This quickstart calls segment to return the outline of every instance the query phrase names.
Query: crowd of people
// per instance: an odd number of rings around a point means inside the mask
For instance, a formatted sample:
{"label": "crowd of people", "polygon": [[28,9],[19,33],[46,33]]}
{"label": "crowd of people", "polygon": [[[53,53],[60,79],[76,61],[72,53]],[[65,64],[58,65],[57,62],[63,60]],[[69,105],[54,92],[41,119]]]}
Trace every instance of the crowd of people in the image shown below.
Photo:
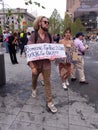
{"label": "crowd of people", "polygon": [[[36,19],[34,22],[34,26],[35,32],[37,32],[37,37],[36,44],[43,43],[54,43],[63,44],[65,49],[65,52],[67,57],[62,60],[58,62],[58,67],[62,83],[62,87],[66,90],[69,88],[67,87],[69,84],[68,78],[71,77],[71,80],[74,81],[76,80],[75,73],[75,69],[77,69],[79,74],[80,80],[79,78],[79,83],[84,84],[88,84],[88,83],[85,78],[84,69],[84,54],[88,48],[88,46],[83,44],[83,42],[82,41],[84,36],[82,32],[78,32],[74,41],[71,38],[71,29],[69,28],[66,29],[64,33],[64,37],[62,38],[60,38],[60,35],[58,35],[55,37],[53,37],[51,42],[50,42],[50,38],[48,32],[49,22],[47,18],[43,16],[41,16],[37,18]],[[53,113],[56,113],[57,111],[57,109],[52,100],[52,94],[50,81],[51,69],[51,61],[54,61],[55,59],[55,57],[51,57],[50,59],[46,59],[33,61],[29,61],[28,64],[32,71],[32,97],[34,97],[34,99],[37,95],[37,80],[40,73],[44,82],[44,86],[46,99],[46,105],[48,109],[49,110]],[[77,62],[73,62],[72,59],[73,58],[70,58],[69,52],[66,51],[73,47],[73,46],[77,48]],[[34,44],[35,42],[36,33],[33,33],[32,33],[28,42],[28,46],[30,44]]]}
{"label": "crowd of people", "polygon": [[[36,31],[34,31],[30,33],[22,33],[24,32],[19,33],[13,32],[15,33],[10,33],[9,30],[6,30],[3,34],[3,42],[6,49],[6,53],[9,53],[12,65],[13,64],[18,64],[17,56],[16,55],[18,46],[20,50],[20,57],[22,57],[23,53],[23,51],[25,56],[24,46],[36,43],[37,44],[42,43],[46,43],[55,44],[53,43],[63,44],[65,49],[66,57],[67,58],[64,58],[57,63],[59,72],[61,79],[63,89],[68,90],[69,82],[69,76],[71,79],[71,81],[75,81],[76,80],[76,76],[75,74],[77,69],[79,76],[79,83],[82,84],[88,84],[88,82],[86,80],[84,70],[84,55],[87,49],[88,49],[88,45],[84,45],[83,43],[83,39],[84,35],[82,32],[77,32],[75,39],[73,41],[71,34],[71,30],[70,28],[66,28],[64,32],[64,37],[61,38],[59,33],[54,37],[51,36],[48,32],[49,22],[47,17],[43,16],[40,16],[36,18],[33,25],[35,30]],[[56,113],[57,111],[57,109],[53,102],[52,95],[50,79],[51,73],[51,61],[53,61],[57,59],[54,57],[49,58],[51,59],[46,59],[31,61],[28,62],[28,66],[31,68],[32,74],[32,96],[34,99],[37,95],[37,82],[38,76],[40,76],[41,82],[44,87],[46,100],[46,108],[52,112],[52,113]],[[76,47],[77,49],[77,61],[73,63],[72,54],[69,53],[71,49],[71,48]]]}
{"label": "crowd of people", "polygon": [[4,30],[3,34],[2,34],[0,39],[3,47],[5,47],[5,52],[9,54],[10,56],[11,63],[14,65],[14,64],[18,64],[17,56],[16,55],[19,50],[20,54],[20,58],[21,57],[23,56],[23,52],[26,57],[24,49],[25,44],[26,46],[27,44],[27,43],[30,37],[31,33],[30,32],[24,33],[26,32],[20,32],[16,33],[18,32],[13,32],[9,31],[9,28],[5,29],[7,30]]}

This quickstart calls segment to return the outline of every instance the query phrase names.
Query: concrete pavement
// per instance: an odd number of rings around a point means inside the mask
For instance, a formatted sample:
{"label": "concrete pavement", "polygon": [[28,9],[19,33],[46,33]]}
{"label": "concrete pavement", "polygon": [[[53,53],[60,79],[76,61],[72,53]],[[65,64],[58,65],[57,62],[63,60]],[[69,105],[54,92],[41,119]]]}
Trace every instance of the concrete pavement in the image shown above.
{"label": "concrete pavement", "polygon": [[[70,80],[70,85],[68,91],[64,91],[61,85],[61,81],[58,72],[56,65],[52,62],[52,72],[51,76],[52,92],[54,104],[56,104],[58,111],[56,114],[52,114],[46,111],[45,106],[45,99],[43,86],[41,86],[39,79],[38,81],[37,94],[37,98],[35,98],[35,99],[31,97],[31,72],[30,68],[26,65],[26,61],[25,57],[20,57],[18,52],[17,55],[19,63],[20,64],[12,65],[10,61],[9,54],[4,53],[5,59],[6,82],[5,86],[0,87],[0,130],[98,130],[98,100],[97,82],[98,77],[94,75],[98,75],[96,71],[98,68],[98,64],[91,54],[92,53],[88,53],[88,54],[85,58],[85,62],[87,79],[89,79],[90,83],[89,85],[80,85],[78,81],[78,80],[74,83],[73,84]],[[96,96],[96,98],[93,97]],[[93,65],[93,70],[92,68]]]}

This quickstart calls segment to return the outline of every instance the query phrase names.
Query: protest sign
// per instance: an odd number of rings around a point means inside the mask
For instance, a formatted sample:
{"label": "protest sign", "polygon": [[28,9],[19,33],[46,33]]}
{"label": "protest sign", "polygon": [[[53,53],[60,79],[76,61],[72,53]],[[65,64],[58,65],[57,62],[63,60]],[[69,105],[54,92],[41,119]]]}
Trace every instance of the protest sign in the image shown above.
{"label": "protest sign", "polygon": [[55,61],[56,65],[58,65],[60,63],[77,63],[78,57],[78,49],[74,46],[70,47],[66,47],[65,51],[66,55],[66,57],[64,58],[57,58]]}
{"label": "protest sign", "polygon": [[25,50],[27,59],[27,62],[32,61],[44,59],[50,59],[52,57],[59,58],[66,57],[64,46],[63,44],[57,44],[43,43],[44,44],[40,43],[38,44],[30,44],[25,46]]}
{"label": "protest sign", "polygon": [[70,47],[66,47],[66,57],[67,55],[66,62],[68,63],[72,63],[73,61],[73,63],[77,62],[78,56],[78,49],[74,46]]}

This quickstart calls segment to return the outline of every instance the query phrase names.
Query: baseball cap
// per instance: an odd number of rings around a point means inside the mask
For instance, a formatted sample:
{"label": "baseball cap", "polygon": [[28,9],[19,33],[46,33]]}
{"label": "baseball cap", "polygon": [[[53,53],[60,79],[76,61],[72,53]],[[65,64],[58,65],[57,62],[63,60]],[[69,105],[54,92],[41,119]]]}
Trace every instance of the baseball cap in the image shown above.
{"label": "baseball cap", "polygon": [[76,37],[83,36],[85,35],[81,32],[77,32],[76,35]]}

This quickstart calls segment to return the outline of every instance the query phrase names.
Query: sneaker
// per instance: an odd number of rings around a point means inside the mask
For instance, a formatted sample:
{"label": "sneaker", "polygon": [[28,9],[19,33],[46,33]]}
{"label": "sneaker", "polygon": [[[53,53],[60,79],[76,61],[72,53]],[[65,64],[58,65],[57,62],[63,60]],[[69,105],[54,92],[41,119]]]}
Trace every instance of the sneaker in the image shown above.
{"label": "sneaker", "polygon": [[32,90],[32,97],[35,98],[36,96],[36,90]]}
{"label": "sneaker", "polygon": [[44,86],[45,86],[44,82],[45,81],[41,80],[41,85]]}
{"label": "sneaker", "polygon": [[50,103],[48,103],[47,107],[49,112],[50,110],[52,113],[56,113],[57,111],[57,109],[52,102]]}
{"label": "sneaker", "polygon": [[69,82],[67,78],[65,82],[67,86],[69,86]]}
{"label": "sneaker", "polygon": [[73,82],[76,81],[76,78],[71,78],[72,83]]}
{"label": "sneaker", "polygon": [[62,87],[67,90],[68,89],[65,83],[66,82],[62,83]]}
{"label": "sneaker", "polygon": [[86,81],[81,81],[78,83],[83,84],[88,84],[88,82]]}

